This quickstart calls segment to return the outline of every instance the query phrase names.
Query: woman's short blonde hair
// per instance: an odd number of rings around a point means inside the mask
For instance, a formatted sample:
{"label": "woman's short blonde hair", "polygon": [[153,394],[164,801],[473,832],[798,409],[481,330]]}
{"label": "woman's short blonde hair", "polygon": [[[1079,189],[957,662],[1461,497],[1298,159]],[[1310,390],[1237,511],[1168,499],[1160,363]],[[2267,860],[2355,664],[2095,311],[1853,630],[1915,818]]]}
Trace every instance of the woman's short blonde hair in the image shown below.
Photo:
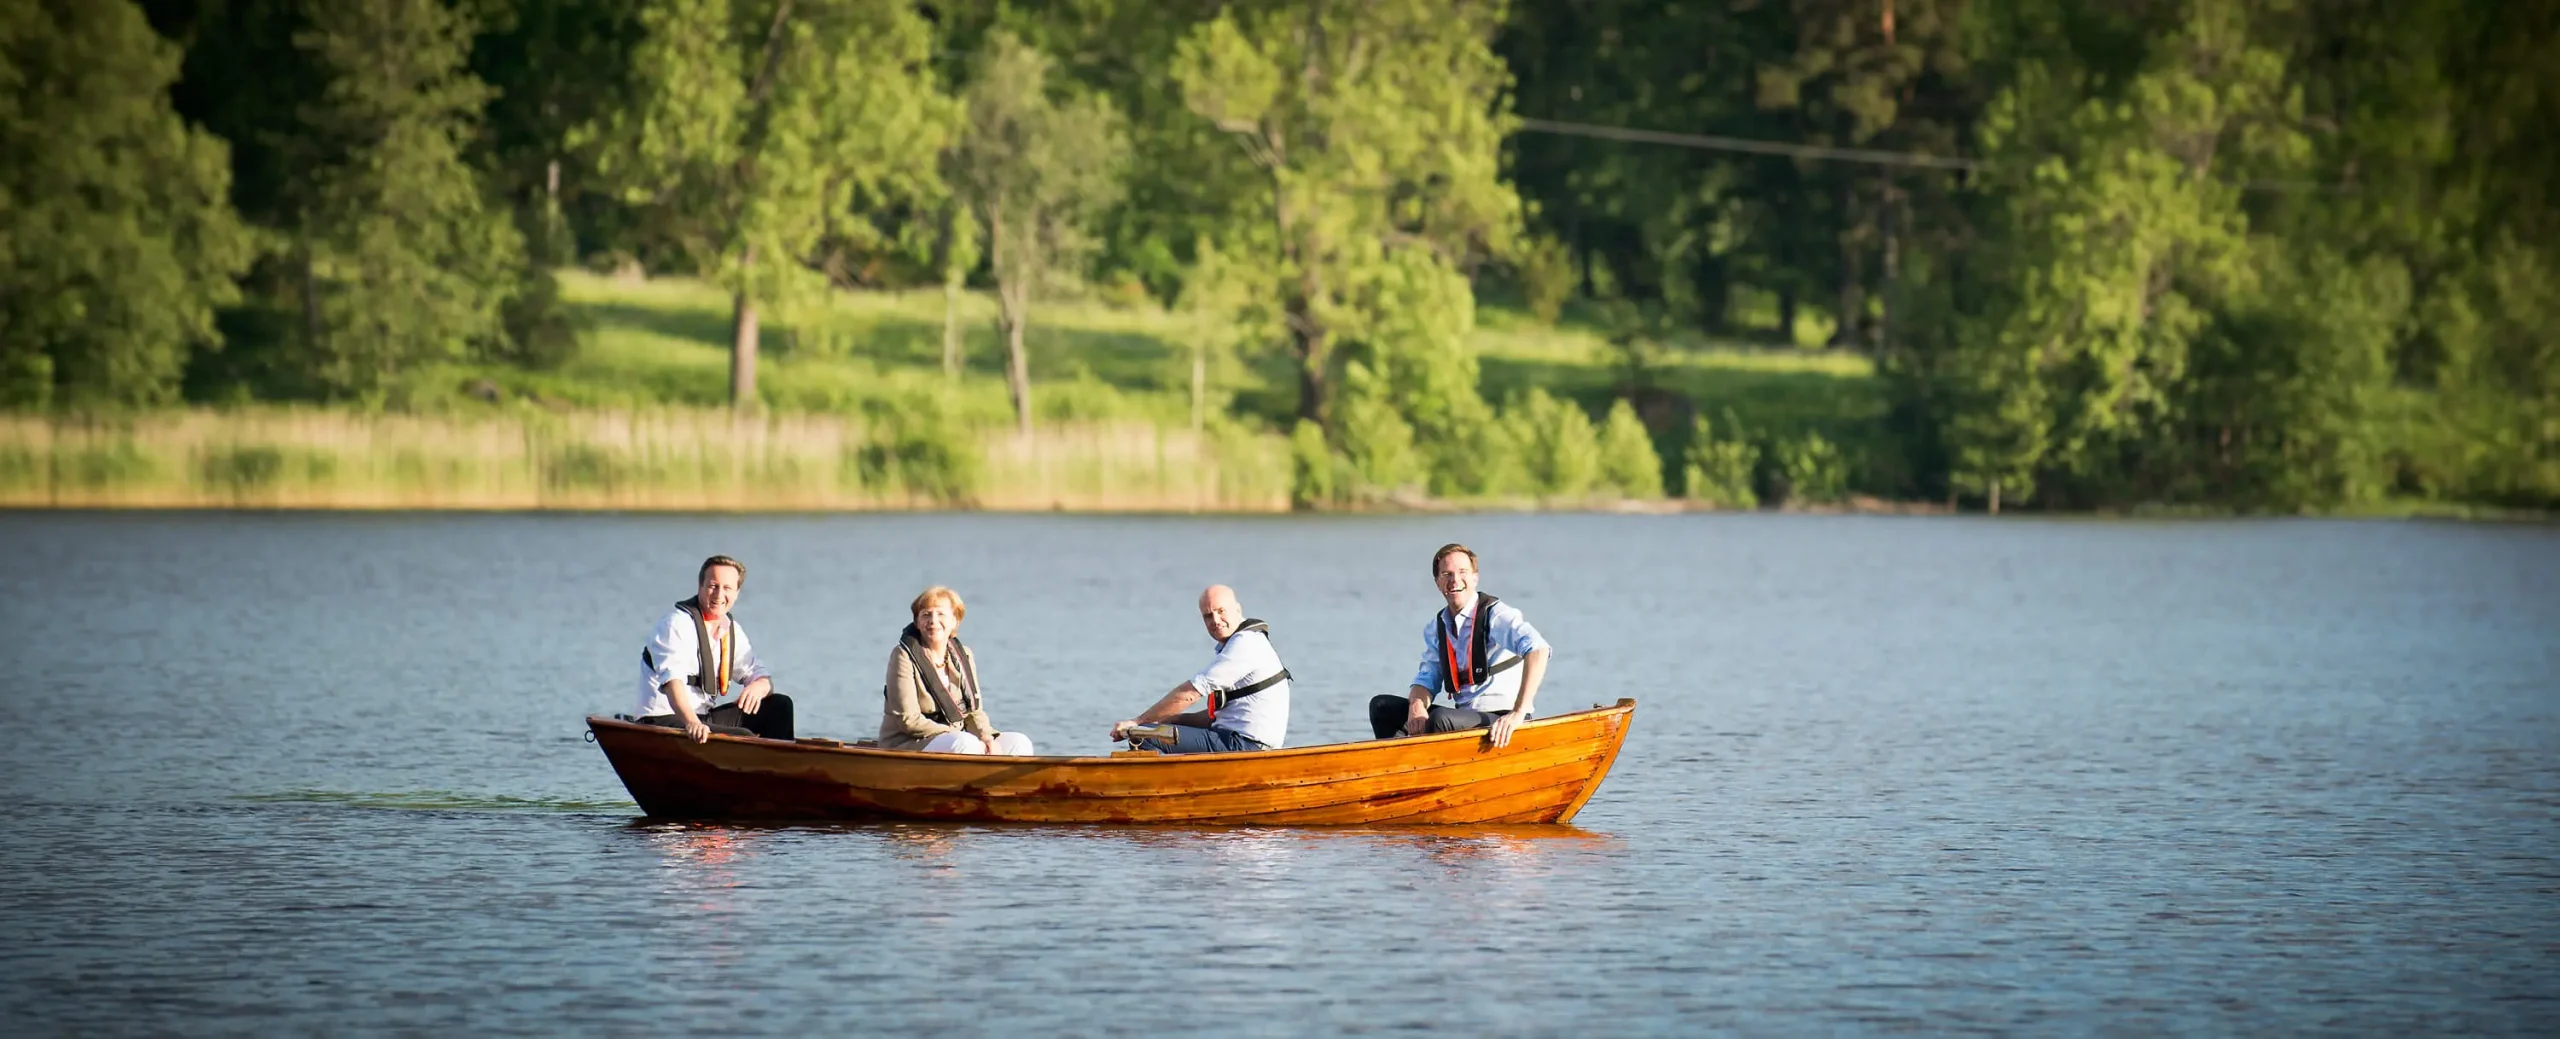
{"label": "woman's short blonde hair", "polygon": [[965,620],[966,607],[961,597],[953,589],[937,585],[922,591],[911,603],[911,618],[922,613],[938,601],[947,602],[952,612],[955,622]]}

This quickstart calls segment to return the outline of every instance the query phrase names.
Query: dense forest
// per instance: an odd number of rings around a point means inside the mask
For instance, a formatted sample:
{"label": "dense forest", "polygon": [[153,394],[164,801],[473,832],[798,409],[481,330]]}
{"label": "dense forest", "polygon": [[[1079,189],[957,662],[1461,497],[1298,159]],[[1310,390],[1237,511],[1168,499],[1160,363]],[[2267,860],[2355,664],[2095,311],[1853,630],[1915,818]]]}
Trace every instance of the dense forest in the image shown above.
{"label": "dense forest", "polygon": [[[2340,510],[2396,499],[2550,510],[2560,495],[2560,2],[2399,0],[1057,0],[1053,3],[723,0],[0,0],[0,409],[76,415],[247,401],[317,401],[380,409],[400,372],[456,359],[541,370],[577,354],[583,331],[560,286],[570,268],[700,278],[730,299],[730,399],[758,408],[759,351],[816,298],[889,289],[991,294],[1014,422],[1033,427],[1027,333],[1055,300],[1105,298],[1198,317],[1195,402],[1215,366],[1280,373],[1260,427],[1289,440],[1300,501],[1338,501],[1405,488],[1456,498],[1590,483],[1736,503],[1818,479],[1881,497],[1990,507]],[[1854,443],[1772,443],[1647,376],[1662,358],[1704,342],[1854,353],[1871,362],[1884,403]],[[1601,330],[1623,361],[1611,402],[1488,394],[1471,337],[1483,306]]]}

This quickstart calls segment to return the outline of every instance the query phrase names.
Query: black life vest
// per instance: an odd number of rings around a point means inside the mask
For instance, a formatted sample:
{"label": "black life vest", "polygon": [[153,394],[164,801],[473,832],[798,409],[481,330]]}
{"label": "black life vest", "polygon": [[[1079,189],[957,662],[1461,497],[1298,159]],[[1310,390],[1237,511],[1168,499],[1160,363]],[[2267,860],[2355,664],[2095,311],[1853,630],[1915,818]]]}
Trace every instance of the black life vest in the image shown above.
{"label": "black life vest", "polygon": [[[1208,714],[1213,719],[1220,708],[1233,701],[1262,691],[1292,677],[1289,671],[1284,667],[1276,673],[1231,690],[1211,693],[1209,700]],[[1265,621],[1247,618],[1220,644],[1221,651],[1235,637],[1246,632],[1259,632],[1269,639],[1269,627]]]}
{"label": "black life vest", "polygon": [[981,702],[973,661],[955,634],[946,640],[945,658],[958,660],[957,673],[962,687],[957,694],[942,681],[940,669],[933,666],[926,655],[920,634],[911,623],[902,630],[899,644],[935,704],[924,716],[943,725],[959,725],[969,712],[979,709]]}
{"label": "black life vest", "polygon": [[[710,690],[716,698],[724,687],[727,675],[716,673],[721,663],[716,658],[721,655],[705,651],[714,644],[703,617],[698,596],[674,604],[675,608],[684,613],[692,620],[697,632],[697,669],[695,674],[685,677],[686,684],[698,690]],[[642,648],[644,666],[654,671],[656,665],[649,647]],[[730,637],[733,641],[738,636],[733,616],[730,620]]]}
{"label": "black life vest", "polygon": [[1492,595],[1480,593],[1472,614],[1471,645],[1468,661],[1454,661],[1455,626],[1446,608],[1436,615],[1442,637],[1440,644],[1444,674],[1450,679],[1449,695],[1454,699],[1460,696],[1463,689],[1489,682],[1494,676],[1519,664],[1526,656],[1516,655],[1488,666],[1489,643],[1487,629],[1491,610],[1500,600]]}

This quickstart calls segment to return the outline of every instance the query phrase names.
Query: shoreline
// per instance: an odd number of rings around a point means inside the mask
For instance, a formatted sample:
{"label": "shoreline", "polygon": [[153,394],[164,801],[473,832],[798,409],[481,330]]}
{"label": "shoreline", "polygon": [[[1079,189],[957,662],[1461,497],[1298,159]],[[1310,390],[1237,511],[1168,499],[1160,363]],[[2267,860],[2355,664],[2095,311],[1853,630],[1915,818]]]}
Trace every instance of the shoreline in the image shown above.
{"label": "shoreline", "polygon": [[[560,412],[505,408],[437,414],[371,413],[313,407],[255,407],[244,409],[181,409],[110,416],[0,415],[0,509],[24,511],[552,512],[734,515],[956,512],[1100,515],[1411,515],[1520,513],[1677,514],[1989,515],[1946,503],[1853,496],[1844,501],[1733,509],[1680,498],[1435,498],[1411,492],[1346,504],[1292,505],[1289,443],[1275,434],[1220,424],[1198,431],[1133,422],[1052,423],[1024,438],[1010,430],[967,429],[911,417],[792,413],[740,416],[719,408]],[[2083,510],[2009,510],[2012,516],[2147,520],[2311,517],[2550,524],[2560,513],[2436,501],[2390,500],[2323,512],[2283,513],[2183,504]]]}
{"label": "shoreline", "polygon": [[385,502],[94,500],[31,501],[0,495],[0,513],[189,513],[534,515],[765,516],[816,516],[953,514],[1148,518],[1345,517],[1550,515],[1678,516],[1682,515],[1914,517],[2179,523],[2237,520],[2305,520],[2560,525],[2560,514],[2516,509],[2433,507],[2350,510],[2322,513],[2279,513],[2185,508],[2058,511],[2014,510],[1995,515],[1976,510],[1951,509],[1941,502],[1869,502],[1740,510],[1683,501],[1625,501],[1582,504],[1459,501],[1308,508],[1196,508],[1134,504],[1110,506],[957,506],[927,501],[906,504],[870,503],[859,505],[793,504],[747,507],[706,507],[696,503],[630,503]]}

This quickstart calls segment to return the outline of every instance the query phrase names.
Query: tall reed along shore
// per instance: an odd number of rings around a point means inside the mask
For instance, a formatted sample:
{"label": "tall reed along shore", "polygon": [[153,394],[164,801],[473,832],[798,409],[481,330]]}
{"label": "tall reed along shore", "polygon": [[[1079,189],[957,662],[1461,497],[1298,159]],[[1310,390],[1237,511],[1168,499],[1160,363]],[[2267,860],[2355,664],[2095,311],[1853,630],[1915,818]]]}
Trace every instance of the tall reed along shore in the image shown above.
{"label": "tall reed along shore", "polygon": [[1275,512],[1290,508],[1287,442],[1276,436],[1215,428],[1202,432],[1137,423],[1055,424],[1031,433],[964,429],[908,415],[884,421],[813,414],[741,416],[719,409],[459,415],[382,414],[333,409],[262,408],[150,412],[121,417],[0,416],[0,507],[759,511],[967,508],[1070,511]]}

